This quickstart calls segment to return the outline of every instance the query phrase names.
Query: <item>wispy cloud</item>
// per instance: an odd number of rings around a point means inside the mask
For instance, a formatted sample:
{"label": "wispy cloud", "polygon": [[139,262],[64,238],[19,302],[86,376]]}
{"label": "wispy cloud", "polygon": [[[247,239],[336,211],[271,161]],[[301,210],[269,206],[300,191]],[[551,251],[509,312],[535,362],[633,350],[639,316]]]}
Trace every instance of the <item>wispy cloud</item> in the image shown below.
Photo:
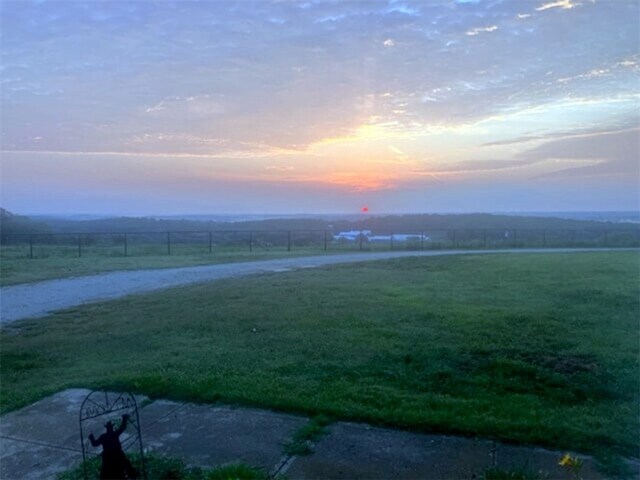
{"label": "wispy cloud", "polygon": [[356,192],[373,191],[379,191],[393,188],[398,184],[397,180],[393,176],[385,175],[378,175],[364,174],[361,172],[337,172],[314,179],[316,181],[332,185],[348,187]]}
{"label": "wispy cloud", "polygon": [[151,113],[164,110],[166,108],[164,102],[165,101],[160,101],[160,102],[153,106],[149,107],[148,106],[145,110],[146,113]]}
{"label": "wispy cloud", "polygon": [[480,27],[471,29],[466,32],[466,35],[471,36],[475,36],[482,33],[487,33],[492,32],[498,30],[498,26],[494,25],[486,27]]}
{"label": "wispy cloud", "polygon": [[606,132],[575,136],[550,141],[526,151],[518,156],[524,160],[549,159],[555,158],[603,160],[619,166],[623,164],[627,166],[634,166],[633,170],[640,168],[640,164],[637,160],[640,156],[640,127],[614,132]]}
{"label": "wispy cloud", "polygon": [[595,135],[611,135],[633,131],[637,130],[637,127],[632,127],[628,128],[616,128],[612,129],[592,128],[564,131],[557,131],[534,135],[525,135],[510,139],[493,141],[482,144],[481,147],[491,147],[512,145],[536,141],[541,141],[568,138],[572,138],[587,137]]}
{"label": "wispy cloud", "polygon": [[284,172],[293,171],[294,167],[290,165],[269,165],[265,167],[266,170],[271,171]]}
{"label": "wispy cloud", "polygon": [[446,177],[471,177],[479,175],[496,174],[509,172],[518,173],[524,178],[558,178],[573,175],[606,176],[616,175],[636,179],[640,176],[640,164],[636,161],[640,154],[640,128],[636,128],[614,131],[596,132],[572,135],[557,139],[550,136],[547,141],[536,147],[526,150],[510,159],[483,159],[463,161],[443,166],[431,166],[425,169],[414,169],[415,174],[435,174]]}
{"label": "wispy cloud", "polygon": [[544,11],[550,9],[556,8],[565,9],[573,9],[583,4],[580,3],[573,0],[558,0],[543,4],[535,9],[537,11]]}

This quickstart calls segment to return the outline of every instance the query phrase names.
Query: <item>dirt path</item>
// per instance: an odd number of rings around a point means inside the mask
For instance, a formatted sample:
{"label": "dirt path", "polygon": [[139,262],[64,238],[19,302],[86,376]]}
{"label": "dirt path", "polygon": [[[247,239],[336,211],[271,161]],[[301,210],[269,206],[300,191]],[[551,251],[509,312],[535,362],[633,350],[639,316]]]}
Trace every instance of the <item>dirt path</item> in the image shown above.
{"label": "dirt path", "polygon": [[467,254],[520,253],[557,253],[595,251],[603,251],[607,249],[565,249],[470,250],[451,250],[363,253],[289,258],[248,262],[162,269],[112,272],[103,274],[25,284],[0,288],[0,325],[26,318],[40,317],[55,311],[87,303],[122,297],[128,295],[195,283],[272,272],[278,272],[337,264],[389,259],[417,256],[433,256]]}

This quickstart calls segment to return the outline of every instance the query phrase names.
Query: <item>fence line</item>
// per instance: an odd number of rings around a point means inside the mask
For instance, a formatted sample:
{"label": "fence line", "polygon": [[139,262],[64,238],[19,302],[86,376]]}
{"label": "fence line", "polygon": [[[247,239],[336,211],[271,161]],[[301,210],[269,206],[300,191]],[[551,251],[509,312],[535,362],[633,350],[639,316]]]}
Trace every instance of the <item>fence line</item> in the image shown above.
{"label": "fence line", "polygon": [[392,231],[358,229],[353,231],[336,233],[329,230],[312,229],[304,230],[219,230],[185,231],[97,232],[49,233],[10,233],[0,235],[0,255],[4,258],[38,258],[62,256],[87,256],[98,255],[117,256],[207,254],[236,254],[244,252],[293,251],[370,251],[393,250],[420,250],[450,248],[512,248],[535,247],[541,248],[564,247],[640,247],[640,228],[574,229],[534,229],[530,228],[512,229],[485,228],[425,229],[420,231],[399,228]]}

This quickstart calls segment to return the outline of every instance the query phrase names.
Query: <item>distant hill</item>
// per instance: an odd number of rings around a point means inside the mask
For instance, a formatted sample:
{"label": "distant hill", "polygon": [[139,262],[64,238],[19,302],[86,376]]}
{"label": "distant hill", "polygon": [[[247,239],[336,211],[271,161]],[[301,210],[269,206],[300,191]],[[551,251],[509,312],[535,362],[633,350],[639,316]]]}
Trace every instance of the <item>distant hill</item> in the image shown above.
{"label": "distant hill", "polygon": [[549,217],[517,216],[494,214],[431,214],[427,215],[399,215],[368,218],[359,222],[353,222],[339,223],[341,228],[351,227],[358,224],[358,228],[364,228],[376,231],[419,231],[433,229],[566,229],[599,229],[610,228],[637,229],[638,225],[624,224],[616,224],[608,222],[580,220]]}
{"label": "distant hill", "polygon": [[36,233],[40,232],[44,233],[48,233],[52,230],[47,223],[35,221],[28,217],[14,214],[5,209],[0,207],[0,234],[29,233]]}
{"label": "distant hill", "polygon": [[143,217],[120,217],[86,220],[72,220],[49,217],[40,217],[40,220],[48,225],[52,231],[59,233],[75,232],[79,233],[90,232],[127,232],[206,231],[237,230],[241,231],[258,230],[326,230],[328,223],[323,220],[310,218],[306,219],[277,219],[246,221],[208,221]]}
{"label": "distant hill", "polygon": [[233,230],[237,231],[284,230],[330,230],[334,232],[359,229],[365,229],[377,232],[415,232],[438,229],[601,229],[609,228],[638,230],[638,224],[537,216],[522,216],[491,214],[423,214],[378,216],[338,217],[331,218],[326,216],[297,218],[292,217],[260,219],[240,221],[214,221],[208,220],[138,217],[97,218],[84,220],[74,220],[56,217],[39,217],[37,222],[5,212],[8,219],[7,233],[21,231],[29,233],[36,231],[64,233],[105,232],[119,233],[120,232],[211,231]]}
{"label": "distant hill", "polygon": [[611,211],[589,212],[576,212],[569,211],[565,212],[514,212],[513,215],[520,216],[545,217],[549,217],[580,220],[591,220],[603,222],[626,223],[635,223],[640,224],[640,211]]}

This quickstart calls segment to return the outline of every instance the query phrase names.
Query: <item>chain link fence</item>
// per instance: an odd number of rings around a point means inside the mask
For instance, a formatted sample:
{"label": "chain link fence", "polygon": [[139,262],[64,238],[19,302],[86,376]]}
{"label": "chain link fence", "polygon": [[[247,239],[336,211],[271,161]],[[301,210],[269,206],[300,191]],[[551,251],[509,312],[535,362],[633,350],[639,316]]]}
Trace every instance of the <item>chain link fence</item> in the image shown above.
{"label": "chain link fence", "polygon": [[448,249],[545,248],[572,247],[598,247],[607,248],[640,246],[640,229],[587,229],[581,230],[561,229],[426,229],[422,231],[403,231],[399,232],[360,230],[336,233],[326,230],[221,231],[191,231],[103,233],[1,234],[0,239],[0,258],[12,258],[82,257],[89,256],[118,257],[160,255],[173,255],[232,254],[262,252],[331,252]]}

